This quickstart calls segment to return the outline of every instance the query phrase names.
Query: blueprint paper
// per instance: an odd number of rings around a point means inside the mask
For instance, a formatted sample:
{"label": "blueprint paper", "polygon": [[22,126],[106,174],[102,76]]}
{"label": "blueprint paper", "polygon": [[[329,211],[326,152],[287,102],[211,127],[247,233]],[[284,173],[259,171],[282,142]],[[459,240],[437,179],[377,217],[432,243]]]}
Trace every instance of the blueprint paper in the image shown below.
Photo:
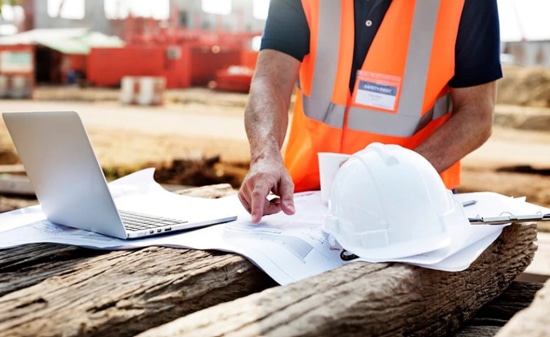
{"label": "blueprint paper", "polygon": [[[264,217],[259,224],[251,224],[249,215],[241,205],[236,195],[217,199],[207,199],[178,195],[167,191],[153,180],[153,168],[134,173],[109,184],[117,206],[125,209],[167,216],[187,216],[191,209],[194,213],[214,212],[239,214],[236,221],[190,231],[136,240],[122,240],[86,231],[53,224],[46,220],[39,206],[35,206],[0,214],[0,248],[7,248],[25,244],[43,242],[64,244],[96,249],[132,249],[150,246],[201,249],[213,249],[240,254],[262,269],[282,286],[339,267],[345,263],[340,258],[341,247],[336,246],[322,228],[324,218],[328,211],[319,191],[299,193],[295,195],[296,215],[290,216],[280,213]],[[394,261],[413,264],[427,268],[449,271],[459,271],[467,268],[500,234],[505,225],[477,226],[456,229],[452,234],[449,248],[420,255],[404,257]],[[455,195],[461,201],[476,199],[477,204],[464,208],[468,216],[497,216],[504,212],[514,212],[518,214],[550,212],[546,209],[526,202],[522,199],[514,199],[494,193],[482,192]],[[388,261],[370,261],[375,262],[392,262]]]}
{"label": "blueprint paper", "polygon": [[[431,265],[435,269],[440,269],[451,271],[466,269],[458,265],[464,265],[464,263],[451,267],[448,261],[442,262],[455,253],[462,251],[465,260],[472,262],[484,249],[477,253],[472,247],[464,251],[464,248],[473,244],[477,241],[488,237],[492,238],[490,242],[494,241],[500,234],[504,225],[481,226],[458,223],[456,226],[449,227],[451,241],[449,247],[418,255],[410,256],[389,260],[393,262],[402,262],[420,265],[426,267]],[[452,196],[461,202],[471,200],[475,200],[476,204],[464,208],[467,217],[474,217],[480,214],[501,214],[503,210],[510,209],[510,205],[507,201],[513,199],[494,193],[479,192],[480,193],[474,193],[456,194]],[[371,262],[382,262],[382,260],[365,259],[360,260]],[[471,259],[466,257],[471,255]]]}

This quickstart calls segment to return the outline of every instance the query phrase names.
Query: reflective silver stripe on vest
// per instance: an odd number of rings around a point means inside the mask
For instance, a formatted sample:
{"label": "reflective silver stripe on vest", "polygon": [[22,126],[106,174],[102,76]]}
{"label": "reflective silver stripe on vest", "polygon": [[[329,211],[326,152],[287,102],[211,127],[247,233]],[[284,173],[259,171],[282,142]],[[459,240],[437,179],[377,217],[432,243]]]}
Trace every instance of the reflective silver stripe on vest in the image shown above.
{"label": "reflective silver stripe on vest", "polygon": [[336,79],[338,64],[338,57],[339,51],[337,46],[340,39],[341,9],[341,2],[332,0],[320,0],[320,12],[317,47],[315,59],[315,65],[313,73],[311,93],[310,97],[303,96],[303,108],[306,115],[313,119],[324,122],[329,125],[341,128],[344,122],[345,106],[339,106],[332,103],[332,97],[334,84]]}
{"label": "reflective silver stripe on vest", "polygon": [[[417,0],[415,7],[405,71],[397,113],[388,113],[362,108],[350,108],[348,116],[348,128],[350,129],[394,136],[406,137],[412,135],[429,123],[430,120],[438,118],[450,111],[449,97],[445,96],[439,99],[431,110],[422,115],[422,108],[439,8],[440,0]],[[341,17],[341,1],[327,1],[319,0],[320,6],[320,15],[316,56],[310,96],[302,95],[303,107],[305,113],[308,117],[337,128],[343,128],[346,106],[331,103],[334,84],[336,79],[339,52],[338,48],[339,44]]]}
{"label": "reflective silver stripe on vest", "polygon": [[396,114],[382,113],[377,111],[361,108],[351,107],[348,114],[348,128],[354,130],[387,135],[405,137],[412,135],[419,131],[423,128],[431,121],[441,117],[451,110],[451,102],[450,95],[445,95],[437,99],[433,107],[422,116],[409,116],[405,114]]}

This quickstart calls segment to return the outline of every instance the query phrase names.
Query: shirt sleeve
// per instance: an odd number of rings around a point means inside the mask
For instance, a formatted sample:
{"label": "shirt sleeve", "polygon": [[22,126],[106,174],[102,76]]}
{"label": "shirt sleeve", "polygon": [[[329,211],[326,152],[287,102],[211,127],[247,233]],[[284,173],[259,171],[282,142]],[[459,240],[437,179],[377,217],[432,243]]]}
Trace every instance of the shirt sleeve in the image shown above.
{"label": "shirt sleeve", "polygon": [[449,83],[450,86],[455,88],[475,86],[493,81],[502,77],[502,70],[500,60],[500,36],[497,0],[466,0],[460,22],[455,51],[455,72],[454,76]]}
{"label": "shirt sleeve", "polygon": [[279,51],[291,56],[300,61],[309,53],[310,37],[310,32],[303,8],[300,0],[271,0],[260,49],[271,49]]}

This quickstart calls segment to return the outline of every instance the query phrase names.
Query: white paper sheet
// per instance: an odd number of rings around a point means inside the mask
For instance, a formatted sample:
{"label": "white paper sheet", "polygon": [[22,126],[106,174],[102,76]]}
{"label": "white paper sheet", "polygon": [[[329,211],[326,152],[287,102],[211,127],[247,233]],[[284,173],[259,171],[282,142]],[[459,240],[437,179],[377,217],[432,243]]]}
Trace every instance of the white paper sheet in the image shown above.
{"label": "white paper sheet", "polygon": [[[340,249],[331,245],[327,234],[321,230],[324,217],[328,210],[318,191],[295,194],[296,215],[290,216],[281,213],[264,217],[260,223],[255,225],[250,222],[250,217],[241,205],[236,196],[214,199],[196,198],[174,194],[165,190],[153,180],[153,169],[137,172],[111,183],[110,187],[118,207],[167,216],[185,215],[187,208],[204,212],[238,213],[237,221],[196,230],[137,240],[122,240],[50,223],[45,218],[39,206],[31,207],[0,214],[0,249],[31,243],[45,242],[65,244],[97,249],[129,249],[150,246],[162,246],[201,249],[213,249],[237,253],[246,257],[282,285],[297,281],[335,268],[344,264],[340,257]],[[449,249],[411,257],[403,257],[400,261],[438,270],[457,271],[466,269],[499,235],[503,226],[483,226],[476,225],[452,233],[452,243]],[[496,216],[505,211],[512,211],[520,214],[542,212],[548,213],[547,209],[516,199],[509,198],[495,193],[463,193],[456,196],[461,201],[473,199],[478,203],[465,208],[468,216]]]}

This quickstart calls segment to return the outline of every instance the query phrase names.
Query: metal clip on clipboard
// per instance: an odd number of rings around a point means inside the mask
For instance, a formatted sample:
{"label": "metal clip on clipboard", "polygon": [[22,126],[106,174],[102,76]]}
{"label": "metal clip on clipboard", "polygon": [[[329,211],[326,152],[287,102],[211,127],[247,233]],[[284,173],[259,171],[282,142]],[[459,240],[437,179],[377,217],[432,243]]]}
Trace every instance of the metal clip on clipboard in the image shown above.
{"label": "metal clip on clipboard", "polygon": [[507,213],[499,216],[493,217],[484,217],[478,216],[474,218],[469,218],[470,224],[475,225],[499,225],[511,223],[526,222],[550,221],[550,213],[546,214],[539,214],[519,215],[515,215],[511,213]]}

